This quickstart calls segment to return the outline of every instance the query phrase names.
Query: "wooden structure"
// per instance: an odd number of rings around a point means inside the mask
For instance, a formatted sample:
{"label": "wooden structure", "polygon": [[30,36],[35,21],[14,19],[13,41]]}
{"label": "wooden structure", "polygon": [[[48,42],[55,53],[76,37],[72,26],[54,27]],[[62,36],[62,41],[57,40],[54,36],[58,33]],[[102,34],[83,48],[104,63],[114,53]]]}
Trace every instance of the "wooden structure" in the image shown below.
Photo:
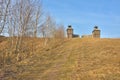
{"label": "wooden structure", "polygon": [[67,29],[67,37],[69,38],[73,38],[73,29],[71,25],[69,25]]}
{"label": "wooden structure", "polygon": [[92,30],[92,34],[93,38],[100,38],[100,32],[101,32],[98,28],[98,26],[95,26],[93,32]]}

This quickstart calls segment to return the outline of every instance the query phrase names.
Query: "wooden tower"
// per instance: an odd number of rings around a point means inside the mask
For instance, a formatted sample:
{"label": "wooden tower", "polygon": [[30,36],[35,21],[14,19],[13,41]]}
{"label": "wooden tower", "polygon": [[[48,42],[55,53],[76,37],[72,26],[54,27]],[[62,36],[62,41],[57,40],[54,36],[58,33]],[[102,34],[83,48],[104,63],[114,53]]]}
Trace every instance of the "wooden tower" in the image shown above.
{"label": "wooden tower", "polygon": [[95,26],[93,31],[92,34],[93,38],[100,38],[100,32],[101,32],[98,28],[98,26]]}
{"label": "wooden tower", "polygon": [[67,29],[67,37],[69,38],[73,38],[73,30],[71,25],[69,25]]}

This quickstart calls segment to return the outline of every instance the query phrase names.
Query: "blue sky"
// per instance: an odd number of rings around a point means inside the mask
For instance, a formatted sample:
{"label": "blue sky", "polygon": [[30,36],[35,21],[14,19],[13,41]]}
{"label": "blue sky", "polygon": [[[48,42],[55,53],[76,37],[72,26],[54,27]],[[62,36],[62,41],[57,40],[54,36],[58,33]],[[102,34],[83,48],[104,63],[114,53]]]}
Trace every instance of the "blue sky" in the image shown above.
{"label": "blue sky", "polygon": [[56,21],[58,23],[63,24],[66,29],[68,25],[72,25],[73,29],[74,27],[74,32],[75,34],[79,34],[80,36],[84,34],[91,34],[94,26],[97,25],[101,30],[101,37],[104,38],[120,38],[120,0],[43,0],[42,3],[43,3],[43,7],[44,11],[45,11],[49,12]]}

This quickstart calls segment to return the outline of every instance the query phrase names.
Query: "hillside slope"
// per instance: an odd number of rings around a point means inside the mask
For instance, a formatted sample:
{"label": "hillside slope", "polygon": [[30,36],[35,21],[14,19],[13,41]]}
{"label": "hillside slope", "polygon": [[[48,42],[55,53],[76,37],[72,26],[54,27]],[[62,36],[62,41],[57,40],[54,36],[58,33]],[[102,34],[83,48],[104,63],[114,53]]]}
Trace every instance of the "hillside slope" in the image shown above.
{"label": "hillside slope", "polygon": [[17,80],[120,80],[120,39],[80,39],[79,38],[75,39],[65,40],[64,42],[58,43],[54,46],[43,48],[42,48],[38,46],[40,44],[36,44],[37,48],[34,55],[14,65],[11,65],[9,68],[16,70],[17,74],[15,74],[14,73],[13,78],[7,78],[10,80],[16,79],[17,77]]}

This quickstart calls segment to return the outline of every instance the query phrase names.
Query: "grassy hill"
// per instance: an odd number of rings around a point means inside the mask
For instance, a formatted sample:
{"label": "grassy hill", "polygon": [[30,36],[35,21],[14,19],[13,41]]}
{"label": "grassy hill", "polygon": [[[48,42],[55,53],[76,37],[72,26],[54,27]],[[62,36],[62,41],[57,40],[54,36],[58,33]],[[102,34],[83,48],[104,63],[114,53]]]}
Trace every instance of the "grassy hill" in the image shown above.
{"label": "grassy hill", "polygon": [[[62,41],[54,43],[49,44],[49,46],[43,47],[42,46],[42,41],[38,39],[36,40],[34,40],[34,54],[28,55],[30,56],[21,61],[14,64],[7,65],[5,66],[5,70],[9,72],[8,73],[6,77],[6,80],[120,80],[120,39],[91,39],[85,38],[87,39],[81,39],[77,38],[75,39],[66,39]],[[3,51],[3,48],[1,46],[7,44],[6,41],[1,41],[0,44],[1,49],[0,50],[1,51]],[[2,71],[4,74],[2,67],[0,70],[1,75],[2,77]],[[30,48],[29,52],[33,51]],[[28,47],[32,48],[29,46],[28,46]]]}

